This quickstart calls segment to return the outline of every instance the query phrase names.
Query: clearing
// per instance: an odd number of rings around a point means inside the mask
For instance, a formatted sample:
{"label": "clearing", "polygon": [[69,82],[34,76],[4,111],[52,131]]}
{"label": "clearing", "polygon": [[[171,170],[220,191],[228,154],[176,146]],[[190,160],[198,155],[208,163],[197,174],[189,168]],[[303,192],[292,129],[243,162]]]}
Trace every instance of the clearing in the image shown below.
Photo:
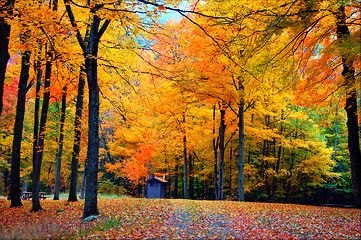
{"label": "clearing", "polygon": [[65,239],[72,238],[76,239],[83,238],[87,239],[141,238],[230,238],[247,239],[251,238],[260,239],[302,239],[306,238],[331,239],[360,239],[360,215],[360,209],[349,209],[307,206],[300,205],[221,201],[211,201],[152,199],[121,198],[123,199],[99,199],[98,205],[100,212],[99,218],[91,222],[81,222],[84,201],[74,202],[48,200],[40,201],[44,210],[34,213],[30,213],[31,201],[23,201],[24,206],[19,208],[9,208],[10,201],[2,199],[0,203],[0,239],[60,238]]}

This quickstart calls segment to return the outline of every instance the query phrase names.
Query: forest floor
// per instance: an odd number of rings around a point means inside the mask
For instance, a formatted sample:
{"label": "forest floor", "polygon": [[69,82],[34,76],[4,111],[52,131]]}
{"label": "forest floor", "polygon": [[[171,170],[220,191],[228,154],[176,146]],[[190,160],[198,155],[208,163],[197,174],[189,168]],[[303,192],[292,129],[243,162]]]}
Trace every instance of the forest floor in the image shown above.
{"label": "forest floor", "polygon": [[324,207],[305,206],[300,205],[221,201],[172,200],[127,198],[117,199],[99,199],[98,204],[100,215],[96,220],[89,222],[82,222],[81,218],[84,204],[84,199],[77,202],[68,202],[64,200],[41,200],[43,210],[35,213],[30,213],[31,201],[23,201],[24,206],[17,208],[9,208],[11,202],[2,197],[0,201],[0,239],[93,239],[136,238],[141,239],[148,238],[181,239],[189,238],[226,239],[310,239],[361,239],[361,233],[360,210]]}

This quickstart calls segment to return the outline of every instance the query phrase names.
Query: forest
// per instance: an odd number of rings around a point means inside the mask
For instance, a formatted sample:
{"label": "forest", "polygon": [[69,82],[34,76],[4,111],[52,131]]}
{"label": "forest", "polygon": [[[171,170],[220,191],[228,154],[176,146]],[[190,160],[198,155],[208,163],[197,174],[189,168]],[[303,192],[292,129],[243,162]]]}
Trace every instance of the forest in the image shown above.
{"label": "forest", "polygon": [[32,211],[36,212],[42,208],[38,196],[39,192],[46,192],[58,200],[60,192],[69,194],[69,202],[85,198],[84,217],[97,214],[97,194],[102,193],[145,197],[146,182],[151,174],[167,180],[166,198],[172,198],[281,203],[297,203],[313,205],[334,204],[361,206],[360,104],[361,100],[361,4],[359,0],[280,0],[191,0],[187,1],[173,0],[0,0],[0,169],[0,194],[11,198],[11,207],[22,206],[21,191],[33,192]]}

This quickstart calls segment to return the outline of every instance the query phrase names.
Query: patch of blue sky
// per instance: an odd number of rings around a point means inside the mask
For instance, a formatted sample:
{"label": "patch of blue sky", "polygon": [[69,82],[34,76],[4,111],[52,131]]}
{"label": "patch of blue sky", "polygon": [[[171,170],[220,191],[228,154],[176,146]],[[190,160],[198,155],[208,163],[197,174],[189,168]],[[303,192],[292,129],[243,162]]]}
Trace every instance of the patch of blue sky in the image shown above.
{"label": "patch of blue sky", "polygon": [[[171,20],[177,20],[182,18],[183,17],[179,12],[172,10],[167,10],[163,13],[162,13],[158,20],[159,20],[160,23],[164,24],[166,21]],[[190,10],[190,6],[189,2],[184,1],[180,3],[176,9],[178,9],[182,11],[188,11]]]}
{"label": "patch of blue sky", "polygon": [[[189,11],[190,9],[190,3],[186,1],[184,1],[175,6],[163,4],[166,7],[172,8],[163,11],[160,16],[155,19],[143,13],[139,15],[141,15],[143,20],[143,24],[146,26],[151,26],[154,22],[152,21],[156,21],[164,25],[167,21],[172,20],[180,20],[183,16],[178,11],[178,10],[183,11]],[[139,45],[146,49],[150,48],[153,43],[148,39],[144,38],[142,34],[138,35],[136,39]],[[147,7],[148,11],[152,12],[154,8],[157,8],[153,5],[148,5]],[[162,5],[162,3],[160,2],[156,2],[157,4]],[[173,10],[170,9],[175,9]]]}

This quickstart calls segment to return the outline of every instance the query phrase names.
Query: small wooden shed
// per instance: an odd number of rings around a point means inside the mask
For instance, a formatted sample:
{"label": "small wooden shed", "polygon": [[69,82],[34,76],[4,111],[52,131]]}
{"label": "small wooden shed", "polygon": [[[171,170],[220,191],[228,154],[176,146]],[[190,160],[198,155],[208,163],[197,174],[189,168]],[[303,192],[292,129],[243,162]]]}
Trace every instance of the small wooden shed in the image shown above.
{"label": "small wooden shed", "polygon": [[166,196],[166,185],[168,181],[167,181],[164,179],[157,177],[155,177],[152,173],[150,177],[146,182],[147,182],[147,187],[146,198],[165,198]]}

